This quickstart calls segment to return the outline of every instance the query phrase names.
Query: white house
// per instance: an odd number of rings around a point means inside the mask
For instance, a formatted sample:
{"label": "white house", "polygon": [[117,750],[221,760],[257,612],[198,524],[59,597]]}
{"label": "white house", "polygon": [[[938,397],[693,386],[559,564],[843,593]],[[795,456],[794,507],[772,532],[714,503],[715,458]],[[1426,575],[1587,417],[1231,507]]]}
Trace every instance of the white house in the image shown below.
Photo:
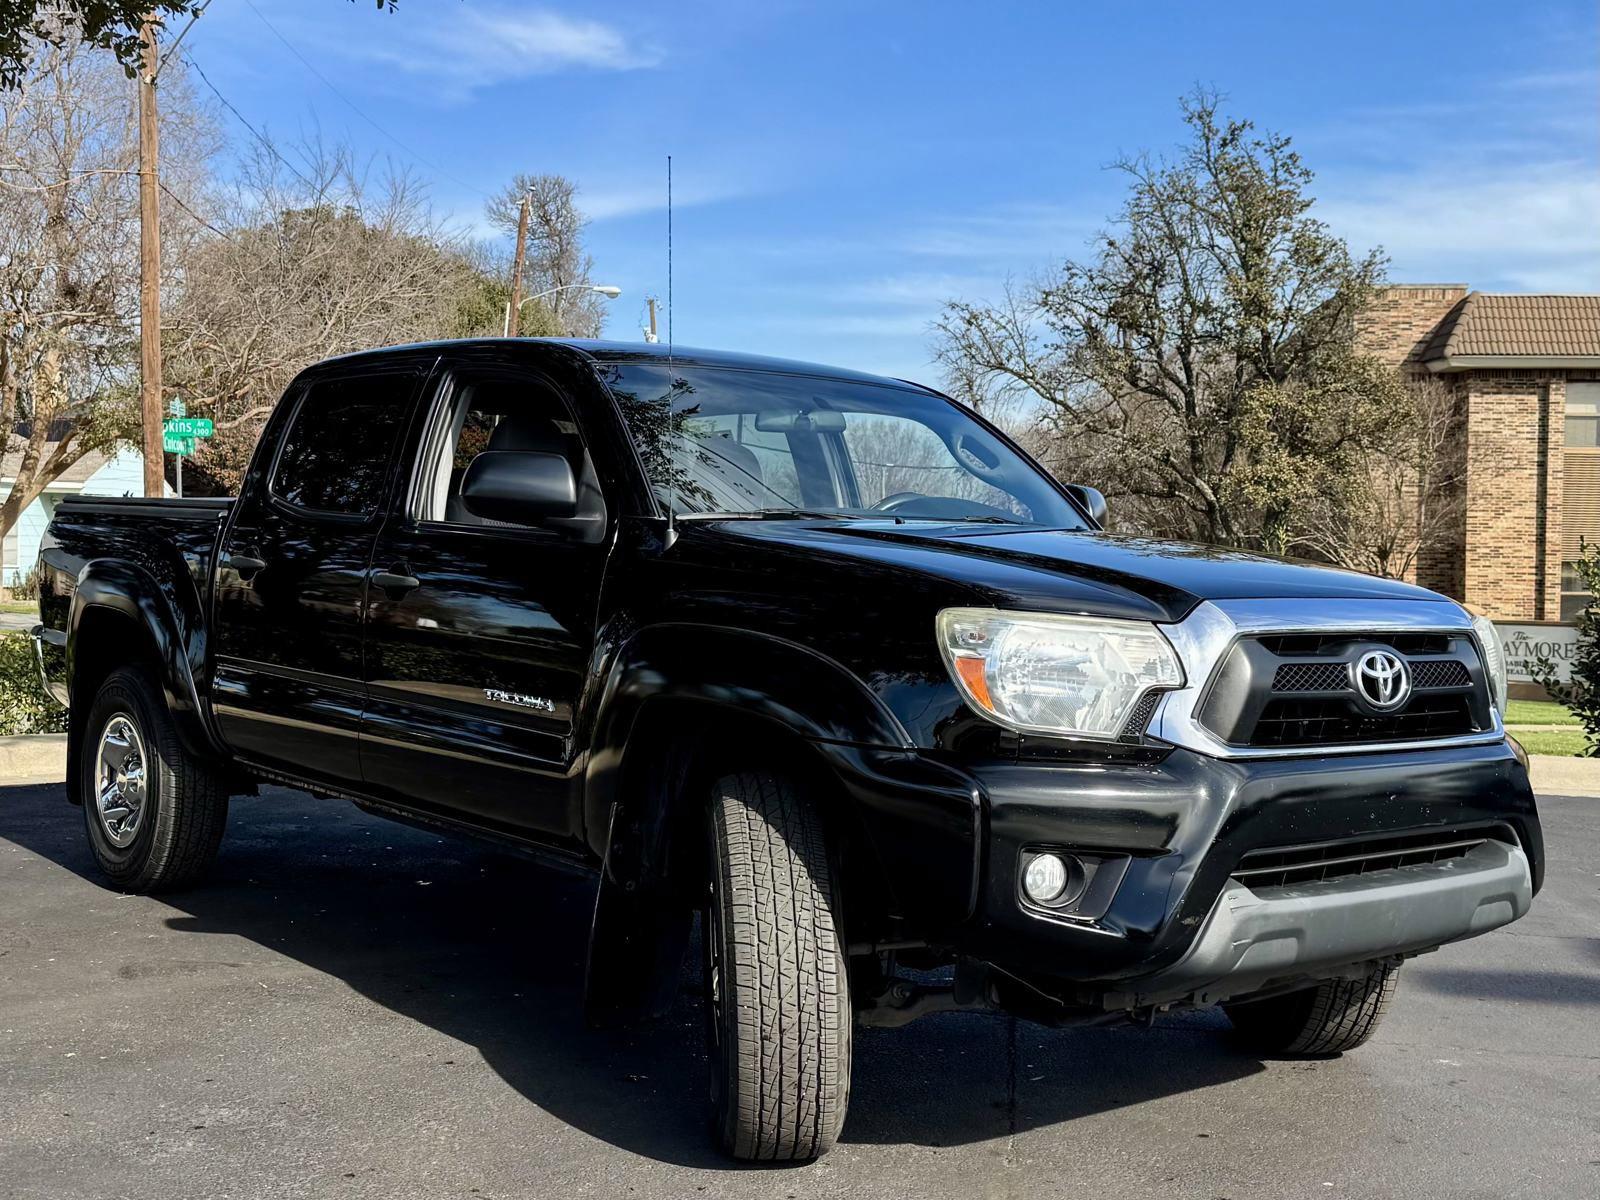
{"label": "white house", "polygon": [[[23,511],[17,523],[5,536],[0,551],[0,586],[15,586],[34,569],[42,536],[62,497],[75,495],[134,496],[143,495],[143,458],[139,448],[129,445],[110,455],[98,452],[87,454],[59,478],[52,482],[38,498]],[[14,482],[21,454],[17,452],[0,460],[0,501],[9,494]]]}

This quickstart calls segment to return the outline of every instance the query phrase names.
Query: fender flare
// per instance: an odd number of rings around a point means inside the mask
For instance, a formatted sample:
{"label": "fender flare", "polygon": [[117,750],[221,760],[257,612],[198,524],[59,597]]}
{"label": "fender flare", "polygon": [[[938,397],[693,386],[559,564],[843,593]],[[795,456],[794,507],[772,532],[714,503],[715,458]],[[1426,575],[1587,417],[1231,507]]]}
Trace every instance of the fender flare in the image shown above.
{"label": "fender flare", "polygon": [[[664,1015],[673,1001],[693,912],[673,871],[684,852],[673,847],[683,830],[682,794],[688,768],[677,737],[685,719],[715,721],[719,713],[737,716],[742,733],[761,728],[809,744],[816,768],[837,783],[848,807],[841,812],[874,860],[887,866],[882,848],[892,845],[916,855],[914,847],[931,846],[931,853],[907,870],[876,872],[891,893],[896,880],[934,878],[945,893],[944,924],[955,925],[969,915],[977,901],[982,834],[981,798],[963,775],[918,755],[908,734],[879,698],[843,666],[810,648],[777,637],[687,624],[667,624],[640,630],[621,644],[595,690],[587,728],[593,731],[582,779],[583,835],[602,865],[587,959],[586,1012],[591,1023],[605,1025]],[[655,714],[670,707],[674,719],[662,724]],[[896,835],[915,825],[917,831],[905,842]]]}
{"label": "fender flare", "polygon": [[[94,559],[85,564],[77,578],[67,619],[66,670],[69,692],[77,676],[79,636],[84,620],[96,610],[110,610],[132,621],[148,637],[168,708],[185,750],[200,757],[222,757],[227,753],[211,722],[197,683],[206,657],[206,634],[197,594],[179,596],[175,588],[165,587],[146,569],[117,559]],[[74,710],[86,713],[90,698],[78,697]]]}

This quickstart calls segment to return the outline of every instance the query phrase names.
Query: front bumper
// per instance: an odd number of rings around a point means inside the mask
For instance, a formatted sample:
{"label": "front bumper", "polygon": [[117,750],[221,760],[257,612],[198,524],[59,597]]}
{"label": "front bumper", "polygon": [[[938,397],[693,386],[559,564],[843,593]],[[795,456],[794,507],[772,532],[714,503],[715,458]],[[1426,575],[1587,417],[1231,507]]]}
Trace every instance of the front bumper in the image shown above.
{"label": "front bumper", "polygon": [[1102,1002],[1107,1009],[1131,1009],[1177,1001],[1210,1004],[1299,978],[1315,978],[1338,968],[1421,951],[1492,930],[1526,915],[1533,895],[1530,865],[1521,848],[1491,839],[1459,859],[1386,870],[1369,875],[1253,891],[1235,879],[1226,886],[1187,952],[1169,968],[1133,982],[1126,991],[1108,994]]}
{"label": "front bumper", "polygon": [[[978,908],[959,936],[958,952],[990,962],[1072,1002],[1098,1005],[1110,997],[1144,1004],[1254,990],[1287,976],[1323,976],[1357,963],[1425,950],[1520,918],[1542,882],[1543,838],[1527,773],[1507,743],[1279,760],[1224,760],[1180,749],[1155,762],[1084,764],[1018,761],[970,766],[985,808],[984,875]],[[1249,852],[1432,830],[1477,831],[1489,840],[1465,858],[1254,892],[1231,877]],[[1104,911],[1082,920],[1038,911],[1021,901],[1015,881],[1025,851],[1040,849],[1127,856],[1125,872]]]}

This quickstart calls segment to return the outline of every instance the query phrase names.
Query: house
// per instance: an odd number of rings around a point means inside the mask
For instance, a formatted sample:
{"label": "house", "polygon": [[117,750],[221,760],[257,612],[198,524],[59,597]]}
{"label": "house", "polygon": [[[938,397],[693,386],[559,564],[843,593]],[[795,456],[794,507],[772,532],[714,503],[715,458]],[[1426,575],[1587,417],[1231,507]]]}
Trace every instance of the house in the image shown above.
{"label": "house", "polygon": [[[0,546],[0,586],[10,587],[18,584],[34,569],[42,536],[58,504],[63,497],[77,495],[122,496],[143,494],[143,456],[138,448],[128,444],[111,454],[91,451],[48,486],[40,496],[25,509]],[[0,501],[9,494],[15,480],[21,454],[18,449],[0,460]]]}
{"label": "house", "polygon": [[1459,599],[1501,622],[1570,620],[1589,599],[1571,568],[1581,541],[1600,544],[1600,295],[1485,294],[1461,284],[1412,284],[1387,287],[1363,316],[1360,336],[1368,348],[1412,378],[1437,378],[1450,389],[1463,438],[1465,500],[1454,527],[1419,554],[1415,581]]}

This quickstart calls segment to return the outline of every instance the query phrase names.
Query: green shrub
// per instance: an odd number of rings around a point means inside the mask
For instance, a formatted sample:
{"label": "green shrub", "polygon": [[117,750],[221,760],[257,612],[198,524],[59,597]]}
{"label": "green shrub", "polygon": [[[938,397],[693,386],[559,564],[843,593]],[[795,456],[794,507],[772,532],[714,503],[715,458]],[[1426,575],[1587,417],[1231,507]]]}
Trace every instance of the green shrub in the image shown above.
{"label": "green shrub", "polygon": [[65,732],[67,714],[44,693],[31,636],[24,632],[0,633],[0,735]]}
{"label": "green shrub", "polygon": [[1577,642],[1571,665],[1571,680],[1565,683],[1558,681],[1554,664],[1546,659],[1540,659],[1533,666],[1531,673],[1534,681],[1544,688],[1551,698],[1571,710],[1582,726],[1586,744],[1580,753],[1586,756],[1600,756],[1600,604],[1595,601],[1600,595],[1600,546],[1580,540],[1580,555],[1573,565],[1583,585],[1590,594],[1590,600],[1576,618]]}

